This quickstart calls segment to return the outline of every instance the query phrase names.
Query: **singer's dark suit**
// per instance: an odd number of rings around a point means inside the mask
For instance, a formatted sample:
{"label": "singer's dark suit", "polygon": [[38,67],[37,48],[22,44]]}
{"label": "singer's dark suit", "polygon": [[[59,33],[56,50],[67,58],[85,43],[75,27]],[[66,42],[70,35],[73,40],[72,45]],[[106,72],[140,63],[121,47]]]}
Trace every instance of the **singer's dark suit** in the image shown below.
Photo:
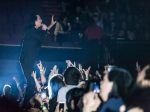
{"label": "singer's dark suit", "polygon": [[32,70],[33,72],[33,67],[39,52],[42,41],[43,40],[45,35],[45,31],[44,31],[40,29],[36,29],[33,27],[34,28],[29,28],[26,32],[24,36],[24,40],[23,41],[21,54],[20,58],[20,62],[22,66],[22,68],[24,72],[24,74],[27,80],[27,89],[26,93],[29,94],[30,92],[32,96],[32,93],[34,90],[35,89],[32,87],[36,87],[32,85],[34,85],[34,81],[32,77],[31,76]]}

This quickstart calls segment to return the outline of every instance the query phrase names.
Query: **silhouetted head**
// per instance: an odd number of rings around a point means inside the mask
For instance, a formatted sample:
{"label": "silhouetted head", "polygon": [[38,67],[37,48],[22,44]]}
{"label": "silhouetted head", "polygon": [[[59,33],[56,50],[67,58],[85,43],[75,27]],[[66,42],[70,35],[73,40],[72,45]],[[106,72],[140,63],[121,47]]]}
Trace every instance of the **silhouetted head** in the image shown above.
{"label": "silhouetted head", "polygon": [[79,81],[81,75],[78,69],[74,67],[69,67],[69,69],[68,67],[64,73],[65,83],[68,85],[76,85],[80,82]]}

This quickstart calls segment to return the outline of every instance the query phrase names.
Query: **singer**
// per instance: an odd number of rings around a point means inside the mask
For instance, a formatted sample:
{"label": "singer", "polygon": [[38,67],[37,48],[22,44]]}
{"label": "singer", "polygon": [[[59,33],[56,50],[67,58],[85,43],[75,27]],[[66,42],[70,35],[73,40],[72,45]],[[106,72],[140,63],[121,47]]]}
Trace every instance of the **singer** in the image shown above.
{"label": "singer", "polygon": [[[32,17],[29,22],[29,26],[28,26],[24,36],[24,40],[23,41],[21,53],[20,57],[20,61],[24,74],[26,78],[27,87],[26,92],[27,93],[25,97],[26,97],[26,101],[27,100],[33,95],[33,90],[34,82],[32,76],[31,78],[31,73],[33,70],[34,64],[38,55],[41,45],[42,41],[46,35],[48,29],[49,31],[51,27],[47,27],[46,25],[42,23],[42,19],[41,19],[40,15],[36,15]],[[52,20],[50,26],[54,25],[55,24],[54,20],[52,23]]]}

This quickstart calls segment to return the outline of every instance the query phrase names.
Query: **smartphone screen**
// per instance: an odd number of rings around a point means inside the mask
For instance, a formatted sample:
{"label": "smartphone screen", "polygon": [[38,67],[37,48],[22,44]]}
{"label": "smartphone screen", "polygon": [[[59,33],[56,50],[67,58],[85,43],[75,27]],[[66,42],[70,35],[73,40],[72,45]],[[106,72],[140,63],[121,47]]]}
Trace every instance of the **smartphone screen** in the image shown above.
{"label": "smartphone screen", "polygon": [[91,82],[89,85],[89,91],[93,91],[95,93],[99,93],[100,91],[100,82]]}
{"label": "smartphone screen", "polygon": [[100,85],[96,83],[95,82],[93,89],[93,90],[95,93],[99,93],[100,91]]}

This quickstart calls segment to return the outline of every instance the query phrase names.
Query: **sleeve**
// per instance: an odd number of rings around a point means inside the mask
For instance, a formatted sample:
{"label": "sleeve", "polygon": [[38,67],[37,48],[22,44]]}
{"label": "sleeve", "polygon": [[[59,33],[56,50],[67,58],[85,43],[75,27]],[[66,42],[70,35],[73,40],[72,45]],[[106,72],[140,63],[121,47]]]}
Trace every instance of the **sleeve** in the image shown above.
{"label": "sleeve", "polygon": [[65,99],[65,95],[66,97],[65,92],[63,88],[61,88],[58,93],[57,100],[58,103],[65,103],[66,102],[65,100],[66,98]]}
{"label": "sleeve", "polygon": [[61,94],[60,93],[61,91],[59,89],[57,97],[57,102],[59,103],[61,100]]}

